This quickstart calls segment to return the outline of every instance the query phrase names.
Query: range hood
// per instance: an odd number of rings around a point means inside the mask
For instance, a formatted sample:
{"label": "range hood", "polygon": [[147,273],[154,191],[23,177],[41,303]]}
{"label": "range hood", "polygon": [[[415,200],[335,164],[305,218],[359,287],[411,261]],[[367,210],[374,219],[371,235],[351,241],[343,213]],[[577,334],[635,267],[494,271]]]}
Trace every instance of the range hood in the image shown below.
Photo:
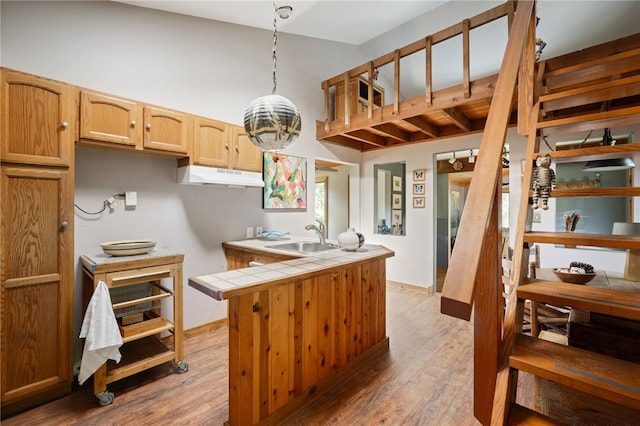
{"label": "range hood", "polygon": [[183,167],[178,167],[178,183],[184,184],[203,185],[213,185],[234,188],[259,187],[264,187],[261,173],[200,166],[185,166]]}

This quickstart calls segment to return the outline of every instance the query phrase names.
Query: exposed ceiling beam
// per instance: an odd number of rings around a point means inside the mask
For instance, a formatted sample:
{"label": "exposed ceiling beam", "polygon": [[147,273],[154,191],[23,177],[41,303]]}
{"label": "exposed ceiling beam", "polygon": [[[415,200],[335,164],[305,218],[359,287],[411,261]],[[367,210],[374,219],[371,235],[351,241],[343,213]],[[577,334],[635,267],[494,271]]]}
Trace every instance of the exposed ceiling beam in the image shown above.
{"label": "exposed ceiling beam", "polygon": [[389,123],[378,125],[373,127],[373,128],[403,142],[410,142],[410,134],[394,125]]}
{"label": "exposed ceiling beam", "polygon": [[348,136],[363,142],[379,147],[383,147],[387,145],[386,140],[384,137],[377,135],[365,130],[358,130],[346,133]]}
{"label": "exposed ceiling beam", "polygon": [[446,108],[441,111],[445,114],[451,119],[456,126],[465,131],[469,131],[471,128],[471,121],[463,114],[456,108]]}
{"label": "exposed ceiling beam", "polygon": [[431,137],[437,137],[439,134],[439,129],[424,118],[420,116],[414,117],[408,117],[404,118],[404,121],[416,127],[423,133]]}

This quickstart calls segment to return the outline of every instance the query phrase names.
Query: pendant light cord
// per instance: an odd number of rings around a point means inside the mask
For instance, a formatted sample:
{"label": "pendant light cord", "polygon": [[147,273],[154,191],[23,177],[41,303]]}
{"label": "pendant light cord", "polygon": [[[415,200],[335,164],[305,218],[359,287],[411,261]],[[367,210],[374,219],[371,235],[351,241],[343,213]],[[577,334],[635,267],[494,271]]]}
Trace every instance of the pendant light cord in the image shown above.
{"label": "pendant light cord", "polygon": [[277,58],[276,54],[277,40],[277,13],[276,4],[275,0],[273,2],[273,25],[274,29],[273,38],[273,66],[272,70],[273,76],[273,84],[272,95],[275,95],[277,85],[276,78]]}

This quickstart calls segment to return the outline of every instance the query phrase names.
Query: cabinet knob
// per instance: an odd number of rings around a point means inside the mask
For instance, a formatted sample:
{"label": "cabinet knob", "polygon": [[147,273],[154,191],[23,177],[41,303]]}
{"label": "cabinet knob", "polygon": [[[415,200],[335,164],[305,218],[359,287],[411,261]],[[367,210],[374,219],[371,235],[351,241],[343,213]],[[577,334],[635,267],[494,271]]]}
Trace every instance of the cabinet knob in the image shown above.
{"label": "cabinet knob", "polygon": [[61,127],[63,128],[67,128],[68,126],[68,122],[64,121],[61,123]]}
{"label": "cabinet knob", "polygon": [[62,221],[60,225],[60,230],[63,231],[67,229],[69,225],[70,224],[66,221]]}
{"label": "cabinet knob", "polygon": [[137,123],[136,122],[135,120],[132,120],[130,124],[132,126],[130,127],[135,127]]}
{"label": "cabinet knob", "polygon": [[235,148],[236,152],[239,152],[239,146],[236,145]]}
{"label": "cabinet knob", "polygon": [[229,144],[227,143],[225,143],[225,149],[229,149]]}
{"label": "cabinet knob", "polygon": [[150,123],[149,122],[146,126],[146,129],[151,129],[151,127],[152,127]]}

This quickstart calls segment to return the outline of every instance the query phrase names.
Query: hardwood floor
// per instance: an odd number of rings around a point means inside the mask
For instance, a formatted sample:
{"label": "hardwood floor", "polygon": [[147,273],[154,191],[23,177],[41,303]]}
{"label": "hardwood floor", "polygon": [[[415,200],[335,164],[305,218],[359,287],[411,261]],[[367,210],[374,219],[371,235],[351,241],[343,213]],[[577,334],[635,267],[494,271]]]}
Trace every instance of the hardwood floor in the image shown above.
{"label": "hardwood floor", "polygon": [[[440,314],[440,298],[438,294],[431,296],[410,289],[389,285],[387,295],[387,333],[390,338],[390,350],[355,372],[352,377],[321,396],[285,423],[289,425],[369,425],[373,424],[436,425],[479,425],[473,416],[473,371],[472,324]],[[109,385],[108,389],[116,394],[113,405],[98,407],[90,381],[66,397],[3,420],[2,425],[152,425],[221,425],[228,419],[227,360],[227,328],[187,338],[185,342],[185,359],[189,364],[189,372],[174,375],[175,367],[169,363]]]}

